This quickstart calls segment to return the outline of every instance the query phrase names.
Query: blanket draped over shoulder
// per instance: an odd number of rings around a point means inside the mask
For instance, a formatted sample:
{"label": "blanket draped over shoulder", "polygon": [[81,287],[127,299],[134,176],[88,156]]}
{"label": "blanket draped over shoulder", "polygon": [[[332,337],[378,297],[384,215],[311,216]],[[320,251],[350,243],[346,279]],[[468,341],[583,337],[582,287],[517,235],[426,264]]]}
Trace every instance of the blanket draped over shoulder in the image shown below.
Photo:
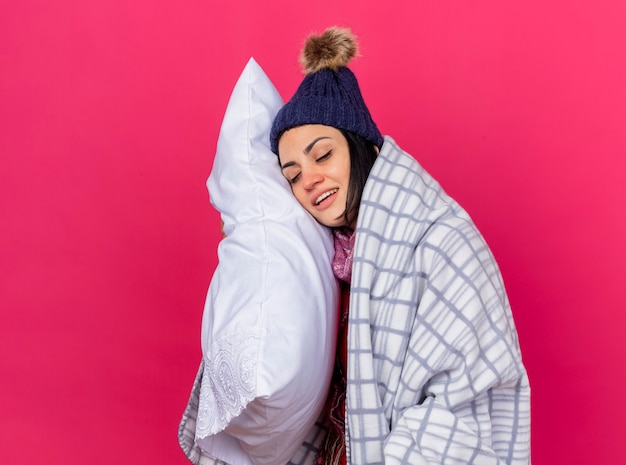
{"label": "blanket draped over shoulder", "polygon": [[395,463],[426,464],[460,463],[467,464],[529,464],[529,385],[521,358],[517,336],[509,304],[498,267],[487,245],[468,215],[412,157],[401,150],[388,136],[365,186],[358,218],[351,289],[348,344],[347,443],[350,464]]}
{"label": "blanket draped over shoulder", "polygon": [[[530,419],[528,378],[522,362],[515,326],[499,269],[487,245],[468,215],[412,157],[402,150],[387,136],[363,191],[357,226],[350,300],[346,410],[346,440],[348,464],[387,464],[432,465],[436,464],[515,465],[529,463]],[[180,426],[179,437],[183,449],[194,463],[212,463],[192,442],[195,420],[194,391]],[[316,450],[323,433],[318,423],[290,463],[301,465],[315,463]]]}

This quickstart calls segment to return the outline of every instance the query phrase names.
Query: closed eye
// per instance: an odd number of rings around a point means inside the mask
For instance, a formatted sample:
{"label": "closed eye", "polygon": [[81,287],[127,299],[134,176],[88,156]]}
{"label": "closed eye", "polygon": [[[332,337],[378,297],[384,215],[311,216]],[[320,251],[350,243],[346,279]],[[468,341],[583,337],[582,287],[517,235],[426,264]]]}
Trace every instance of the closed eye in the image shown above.
{"label": "closed eye", "polygon": [[330,150],[320,157],[316,159],[316,162],[320,162],[325,160],[329,158],[332,154],[332,150]]}
{"label": "closed eye", "polygon": [[294,184],[300,177],[301,173],[299,173],[293,177],[287,179],[290,184]]}

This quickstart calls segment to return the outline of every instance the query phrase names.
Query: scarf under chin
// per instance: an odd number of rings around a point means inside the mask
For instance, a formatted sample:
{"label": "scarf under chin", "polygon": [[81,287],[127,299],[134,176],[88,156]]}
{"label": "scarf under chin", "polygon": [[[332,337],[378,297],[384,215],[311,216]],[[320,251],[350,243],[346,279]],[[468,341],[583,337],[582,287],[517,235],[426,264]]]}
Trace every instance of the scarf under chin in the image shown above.
{"label": "scarf under chin", "polygon": [[347,228],[339,228],[333,230],[335,255],[332,264],[332,268],[335,276],[342,281],[349,283],[351,282],[353,255],[354,243],[355,236],[354,230]]}

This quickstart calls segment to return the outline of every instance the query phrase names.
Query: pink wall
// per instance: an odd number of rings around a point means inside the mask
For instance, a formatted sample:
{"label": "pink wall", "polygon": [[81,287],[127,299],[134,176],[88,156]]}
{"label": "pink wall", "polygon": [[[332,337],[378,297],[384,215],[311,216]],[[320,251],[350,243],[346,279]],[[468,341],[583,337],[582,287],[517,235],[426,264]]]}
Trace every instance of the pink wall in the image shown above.
{"label": "pink wall", "polygon": [[320,1],[315,3],[235,1],[212,6],[207,1],[21,0],[0,6],[0,464],[186,464],[176,440],[177,425],[200,357],[199,328],[205,293],[216,261],[219,225],[205,189],[221,119],[232,87],[250,55],[255,57],[287,98],[301,80],[295,60],[305,34],[332,24],[350,25],[360,37],[364,57],[353,65],[379,127],[416,156],[471,213],[498,257],[510,295],[533,390],[533,460],[535,464],[605,464],[626,462],[626,403],[618,377],[626,366],[624,292],[626,253],[626,110],[625,9],[621,0],[575,1]]}

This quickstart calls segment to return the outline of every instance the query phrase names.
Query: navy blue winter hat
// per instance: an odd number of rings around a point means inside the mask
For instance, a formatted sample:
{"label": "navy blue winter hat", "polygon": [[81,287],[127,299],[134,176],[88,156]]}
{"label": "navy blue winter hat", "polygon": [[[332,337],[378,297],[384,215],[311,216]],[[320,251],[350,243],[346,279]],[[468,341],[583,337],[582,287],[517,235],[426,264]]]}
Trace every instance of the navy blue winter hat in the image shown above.
{"label": "navy blue winter hat", "polygon": [[302,52],[301,61],[306,75],[293,97],[281,108],[274,120],[270,135],[271,150],[278,155],[278,142],[283,133],[292,128],[307,124],[320,124],[353,132],[370,141],[380,148],[383,142],[383,138],[372,118],[360,91],[356,76],[345,66],[357,54],[358,48],[356,39],[349,30],[335,27],[326,30],[322,35],[309,37]]}

